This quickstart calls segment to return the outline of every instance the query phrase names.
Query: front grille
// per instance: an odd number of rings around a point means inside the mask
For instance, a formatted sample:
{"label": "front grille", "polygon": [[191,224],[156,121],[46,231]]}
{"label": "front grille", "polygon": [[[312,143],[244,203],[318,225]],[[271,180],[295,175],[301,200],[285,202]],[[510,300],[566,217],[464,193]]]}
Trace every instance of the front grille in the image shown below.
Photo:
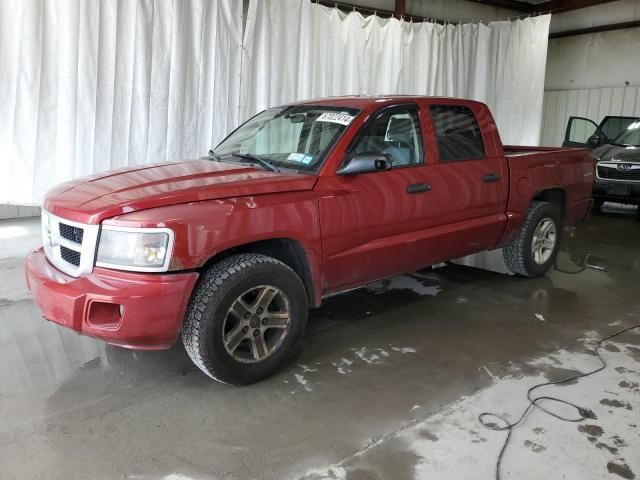
{"label": "front grille", "polygon": [[73,242],[78,244],[82,244],[84,230],[80,227],[76,227],[63,223],[59,223],[59,232],[62,237]]}
{"label": "front grille", "polygon": [[62,246],[61,245],[60,250],[61,258],[65,261],[77,267],[80,265],[81,253]]}
{"label": "front grille", "polygon": [[598,166],[598,177],[604,179],[618,180],[635,181],[640,181],[640,168],[635,168],[631,170],[623,171],[619,170],[616,168],[611,168],[600,166]]}
{"label": "front grille", "polygon": [[63,272],[74,277],[80,277],[90,274],[93,269],[97,242],[100,226],[96,225],[84,224],[61,218],[51,214],[43,209],[42,214],[42,225],[43,245],[45,254],[50,263]]}

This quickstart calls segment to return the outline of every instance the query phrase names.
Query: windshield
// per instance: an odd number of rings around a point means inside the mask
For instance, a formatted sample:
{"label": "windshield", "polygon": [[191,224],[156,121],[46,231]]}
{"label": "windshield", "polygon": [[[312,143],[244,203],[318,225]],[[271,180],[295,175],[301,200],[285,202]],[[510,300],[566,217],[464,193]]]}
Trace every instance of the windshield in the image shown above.
{"label": "windshield", "polygon": [[358,109],[305,105],[297,105],[272,108],[264,111],[242,125],[213,150],[214,156],[220,159],[233,161],[240,160],[250,161],[253,156],[257,163],[261,160],[281,169],[288,169],[300,172],[317,173],[327,154],[359,112]]}
{"label": "windshield", "polygon": [[625,131],[612,142],[614,145],[625,146],[640,146],[640,121],[637,121],[631,124],[630,124],[626,131]]}

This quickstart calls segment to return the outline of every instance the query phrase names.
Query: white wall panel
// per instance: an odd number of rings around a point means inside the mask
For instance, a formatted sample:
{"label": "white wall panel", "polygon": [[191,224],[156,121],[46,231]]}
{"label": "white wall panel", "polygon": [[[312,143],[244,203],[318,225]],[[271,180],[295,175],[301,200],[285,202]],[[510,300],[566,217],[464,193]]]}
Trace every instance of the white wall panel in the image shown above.
{"label": "white wall panel", "polygon": [[640,28],[629,28],[619,30],[553,39],[549,41],[545,86],[545,90],[569,90],[588,89],[606,87],[624,87],[630,85],[638,85],[640,78]]}
{"label": "white wall panel", "polygon": [[627,22],[640,19],[640,2],[637,0],[620,0],[611,2],[605,2],[601,4],[552,15],[550,31],[552,33],[618,23]]}
{"label": "white wall panel", "polygon": [[630,86],[626,87],[585,89],[581,90],[545,91],[544,98],[541,144],[547,146],[560,146],[563,141],[567,122],[570,116],[580,116],[592,119],[597,123],[606,115],[640,116],[640,86]]}

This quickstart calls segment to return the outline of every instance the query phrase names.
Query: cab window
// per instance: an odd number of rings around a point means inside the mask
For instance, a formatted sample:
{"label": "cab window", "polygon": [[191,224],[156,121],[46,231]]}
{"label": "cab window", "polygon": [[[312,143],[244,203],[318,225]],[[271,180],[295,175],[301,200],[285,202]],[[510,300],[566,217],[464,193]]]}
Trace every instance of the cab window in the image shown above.
{"label": "cab window", "polygon": [[436,132],[437,141],[441,162],[449,162],[486,158],[485,149],[481,131],[473,111],[468,106],[450,105],[432,105],[429,110]]}
{"label": "cab window", "polygon": [[366,127],[366,131],[358,140],[351,152],[355,155],[362,154],[384,154],[392,159],[392,166],[396,168],[421,164],[423,160],[423,148],[421,132],[417,108],[395,109],[380,114]]}

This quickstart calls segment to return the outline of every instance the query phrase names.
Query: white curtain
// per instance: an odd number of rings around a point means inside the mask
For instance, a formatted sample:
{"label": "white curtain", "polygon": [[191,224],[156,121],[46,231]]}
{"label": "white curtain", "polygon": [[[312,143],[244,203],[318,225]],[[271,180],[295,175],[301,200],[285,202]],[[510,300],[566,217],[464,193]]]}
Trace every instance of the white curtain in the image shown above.
{"label": "white curtain", "polygon": [[242,0],[0,0],[0,203],[37,204],[49,186],[74,177],[122,166],[201,156],[238,123],[242,29]]}
{"label": "white curtain", "polygon": [[327,96],[353,94],[392,94],[396,93],[463,97],[483,101],[492,108],[504,143],[536,145],[539,138],[542,109],[549,22],[549,15],[513,21],[501,21],[484,24],[442,25],[431,23],[412,23],[373,16],[364,17],[356,12],[348,14],[304,0],[250,0],[244,44],[241,118],[245,119],[264,108],[296,100]]}

